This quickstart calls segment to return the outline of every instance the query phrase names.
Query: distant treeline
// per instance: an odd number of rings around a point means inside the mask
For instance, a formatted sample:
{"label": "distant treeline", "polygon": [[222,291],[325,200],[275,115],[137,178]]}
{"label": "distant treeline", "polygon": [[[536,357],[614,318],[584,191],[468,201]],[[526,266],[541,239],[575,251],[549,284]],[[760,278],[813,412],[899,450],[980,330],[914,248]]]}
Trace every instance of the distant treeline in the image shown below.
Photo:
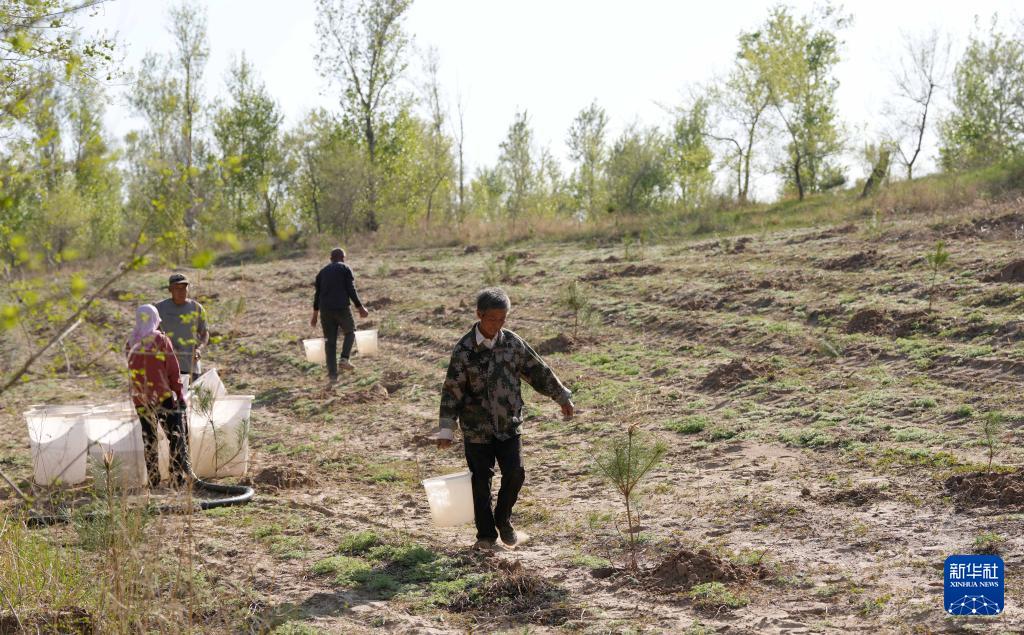
{"label": "distant treeline", "polygon": [[[976,27],[962,57],[953,63],[947,38],[938,32],[906,38],[901,57],[877,79],[893,87],[885,108],[885,134],[873,139],[854,139],[837,114],[835,69],[842,54],[841,37],[851,18],[828,6],[800,16],[781,4],[769,11],[758,29],[739,33],[732,65],[724,75],[694,89],[676,107],[668,129],[632,124],[612,137],[606,111],[594,101],[567,124],[566,141],[572,166],[564,166],[535,142],[527,110],[514,115],[496,164],[465,173],[463,103],[449,104],[440,87],[437,51],[416,55],[402,23],[412,0],[317,0],[318,69],[337,91],[338,109],[310,112],[298,125],[287,129],[279,106],[245,56],[236,59],[226,79],[226,96],[214,99],[202,91],[210,47],[203,7],[185,2],[167,17],[176,48],[148,54],[137,68],[128,70],[129,106],[145,125],[116,141],[102,127],[117,43],[82,38],[72,24],[87,21],[93,4],[62,0],[0,0],[0,253],[8,265],[58,263],[71,257],[118,253],[145,235],[161,238],[162,248],[177,256],[220,241],[267,237],[274,243],[322,233],[334,237],[416,227],[456,228],[470,220],[497,221],[502,228],[560,218],[581,224],[601,217],[736,207],[752,202],[752,184],[759,175],[776,174],[786,198],[852,187],[839,159],[861,153],[874,188],[890,177],[913,179],[930,130],[938,131],[941,170],[957,171],[1018,157],[1024,141],[1024,38],[1004,31],[995,20],[986,28]],[[951,108],[937,114],[936,97],[947,90]]]}

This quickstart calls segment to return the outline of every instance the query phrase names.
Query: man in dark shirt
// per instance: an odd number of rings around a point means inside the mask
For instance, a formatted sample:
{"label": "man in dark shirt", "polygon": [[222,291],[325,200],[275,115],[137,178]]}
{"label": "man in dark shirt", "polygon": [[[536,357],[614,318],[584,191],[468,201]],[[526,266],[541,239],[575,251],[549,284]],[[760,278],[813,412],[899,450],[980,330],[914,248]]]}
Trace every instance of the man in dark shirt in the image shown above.
{"label": "man in dark shirt", "polygon": [[[565,419],[570,419],[575,411],[570,392],[534,350],[516,333],[502,328],[511,305],[508,295],[498,287],[481,290],[477,299],[477,324],[455,344],[441,393],[438,446],[443,449],[451,446],[456,425],[461,427],[467,464],[470,469],[477,537],[475,548],[484,549],[495,546],[498,536],[507,545],[515,545],[520,539],[511,522],[511,513],[525,479],[521,452],[522,416],[523,401],[520,390],[520,380],[525,379],[536,391],[558,403]],[[502,477],[495,507],[491,506],[491,482],[497,461]]]}
{"label": "man in dark shirt", "polygon": [[[356,306],[362,318],[366,318],[369,314],[360,301],[354,285],[354,276],[349,266],[344,263],[346,253],[340,248],[334,248],[331,253],[331,263],[322,268],[316,276],[313,309],[310,325],[315,328],[319,315],[325,339],[325,350],[329,380],[332,384],[337,381],[339,365],[343,370],[350,371],[355,368],[349,360],[354,339],[355,323],[350,307],[350,303]],[[340,364],[337,359],[337,341],[339,328],[344,334]]]}

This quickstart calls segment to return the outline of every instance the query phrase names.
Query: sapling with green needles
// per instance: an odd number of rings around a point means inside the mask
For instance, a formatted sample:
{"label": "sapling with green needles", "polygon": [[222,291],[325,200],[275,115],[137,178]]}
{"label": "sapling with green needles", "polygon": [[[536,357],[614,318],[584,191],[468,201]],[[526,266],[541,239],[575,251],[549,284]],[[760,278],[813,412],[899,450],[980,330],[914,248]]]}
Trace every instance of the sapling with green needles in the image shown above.
{"label": "sapling with green needles", "polygon": [[993,459],[999,443],[999,438],[1003,425],[1003,417],[1001,413],[997,412],[989,412],[983,419],[982,427],[984,436],[984,441],[988,451],[989,460],[987,469],[991,472]]}
{"label": "sapling with green needles", "polygon": [[485,284],[492,285],[501,282],[509,282],[513,277],[518,258],[516,254],[512,253],[504,256],[496,261],[487,262],[487,270],[484,277]]}
{"label": "sapling with green needles", "polygon": [[629,553],[629,567],[634,570],[638,570],[637,552],[640,528],[640,516],[637,507],[638,500],[637,487],[641,480],[661,461],[668,449],[667,444],[660,440],[650,438],[642,432],[637,424],[632,424],[627,428],[625,436],[616,437],[595,459],[596,468],[615,488],[622,497],[626,511],[628,537],[626,541]]}
{"label": "sapling with green needles", "polygon": [[947,262],[950,254],[945,249],[945,242],[940,240],[936,244],[934,252],[926,254],[926,258],[928,265],[932,272],[932,276],[929,291],[929,299],[928,310],[931,311],[933,302],[935,286],[939,271]]}
{"label": "sapling with green needles", "polygon": [[594,309],[586,292],[576,280],[573,280],[568,287],[564,288],[559,297],[559,304],[566,309],[571,312],[573,319],[573,340],[578,340],[578,329],[581,324],[586,324],[592,317]]}

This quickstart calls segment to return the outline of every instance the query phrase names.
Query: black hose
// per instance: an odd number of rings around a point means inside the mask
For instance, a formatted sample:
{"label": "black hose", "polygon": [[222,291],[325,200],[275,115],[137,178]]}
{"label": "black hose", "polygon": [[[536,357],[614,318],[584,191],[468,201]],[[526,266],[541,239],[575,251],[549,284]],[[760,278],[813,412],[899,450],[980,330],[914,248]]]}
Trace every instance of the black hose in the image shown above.
{"label": "black hose", "polygon": [[[191,509],[205,510],[250,503],[256,492],[251,486],[218,484],[206,481],[197,477],[192,468],[189,451],[186,446],[183,459],[185,468],[193,483],[193,490],[204,490],[212,493],[228,495],[222,498],[199,499],[189,505],[177,504],[161,504],[154,509],[159,513],[184,513]],[[68,511],[60,514],[50,514],[30,513],[25,523],[30,527],[49,526],[73,521],[72,514]],[[184,434],[187,441],[187,417],[185,409],[180,409],[179,428],[178,434]],[[91,520],[102,516],[102,512],[94,511],[81,516]]]}

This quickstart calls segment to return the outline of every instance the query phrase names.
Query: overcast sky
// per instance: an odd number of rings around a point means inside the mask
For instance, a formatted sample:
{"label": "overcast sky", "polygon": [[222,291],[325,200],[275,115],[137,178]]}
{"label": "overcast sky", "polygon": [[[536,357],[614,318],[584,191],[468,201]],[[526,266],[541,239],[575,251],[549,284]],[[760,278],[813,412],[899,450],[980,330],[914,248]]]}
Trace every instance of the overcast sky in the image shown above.
{"label": "overcast sky", "polygon": [[[761,25],[774,3],[743,0],[688,2],[681,0],[415,0],[404,24],[417,50],[436,47],[440,56],[442,85],[453,111],[458,93],[464,102],[467,160],[471,166],[492,165],[516,110],[527,109],[537,142],[564,160],[566,131],[578,111],[595,99],[608,111],[614,133],[633,121],[662,126],[670,120],[665,108],[678,104],[691,87],[729,70],[738,34]],[[292,124],[318,105],[337,110],[337,89],[320,78],[313,59],[317,46],[314,0],[206,0],[210,54],[205,80],[208,99],[224,94],[224,78],[232,59],[245,52]],[[952,36],[954,62],[980,14],[985,24],[996,11],[1007,28],[1016,27],[1021,13],[1012,1],[862,0],[845,6],[854,23],[844,31],[838,100],[841,117],[857,146],[880,127],[882,104],[892,91],[891,73],[902,51],[902,33],[921,35],[935,27]],[[90,28],[116,34],[125,67],[134,68],[146,51],[167,52],[174,46],[167,29],[170,0],[111,0],[88,23]],[[108,116],[109,129],[118,138],[139,125],[117,96]],[[423,63],[413,51],[404,88],[414,90]],[[757,189],[762,198],[774,194],[774,179],[763,177]],[[798,0],[787,4],[800,13],[810,10],[814,2]],[[924,158],[930,166],[937,151],[931,142]],[[114,85],[114,95],[124,94],[124,85]]]}

